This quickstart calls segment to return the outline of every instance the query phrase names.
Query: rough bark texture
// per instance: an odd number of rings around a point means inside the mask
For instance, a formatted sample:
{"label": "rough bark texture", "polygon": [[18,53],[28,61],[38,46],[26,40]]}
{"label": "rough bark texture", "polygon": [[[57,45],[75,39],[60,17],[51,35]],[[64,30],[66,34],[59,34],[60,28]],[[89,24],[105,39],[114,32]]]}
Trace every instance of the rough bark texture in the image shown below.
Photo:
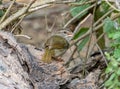
{"label": "rough bark texture", "polygon": [[15,39],[12,35],[12,34],[5,32],[0,32],[0,88],[3,89],[58,89],[61,87],[59,86],[63,84],[69,79],[69,75],[68,75],[66,70],[65,69],[62,65],[62,63],[56,63],[54,62],[50,64],[46,64],[42,62],[39,60],[41,56],[39,55],[43,52],[40,50],[36,51],[35,47],[30,46],[26,46],[22,44],[18,44]]}
{"label": "rough bark texture", "polygon": [[28,75],[23,69],[20,62],[21,58],[20,60],[20,54],[21,56],[20,51],[22,50],[20,46],[18,45],[16,41],[11,34],[4,32],[0,32],[0,88],[3,89],[31,89],[30,86],[30,80]]}
{"label": "rough bark texture", "polygon": [[[53,62],[49,64],[41,62],[41,56],[43,52],[42,49],[37,49],[33,46],[21,44],[16,42],[16,40],[12,34],[6,32],[0,31],[0,89],[98,89],[96,83],[98,80],[98,79],[100,72],[98,69],[93,72],[89,73],[89,75],[84,79],[80,79],[80,74],[75,74],[69,73],[65,67],[64,67],[62,62],[53,61]],[[93,68],[93,67],[94,66],[90,67]],[[76,69],[74,70],[75,72],[76,70]],[[81,70],[78,70],[77,72]]]}

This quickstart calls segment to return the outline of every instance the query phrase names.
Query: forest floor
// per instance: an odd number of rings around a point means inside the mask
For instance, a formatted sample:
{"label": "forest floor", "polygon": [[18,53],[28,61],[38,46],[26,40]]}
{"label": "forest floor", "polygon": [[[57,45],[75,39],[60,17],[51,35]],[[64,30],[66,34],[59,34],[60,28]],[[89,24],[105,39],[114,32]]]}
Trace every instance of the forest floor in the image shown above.
{"label": "forest floor", "polygon": [[[66,68],[66,66],[62,66],[65,64],[63,62],[59,62],[53,61],[53,63],[49,64],[44,63],[38,60],[40,59],[41,61],[41,55],[43,52],[43,45],[46,40],[49,37],[60,28],[62,28],[65,23],[65,20],[62,14],[67,12],[70,9],[69,6],[65,5],[56,5],[51,7],[39,10],[29,15],[22,21],[21,25],[22,29],[22,33],[21,34],[30,36],[33,39],[29,39],[22,37],[17,37],[17,42],[21,43],[18,45],[24,52],[19,51],[19,48],[16,48],[17,51],[13,52],[13,54],[9,53],[11,57],[14,53],[15,58],[17,54],[20,60],[21,60],[23,56],[23,62],[25,61],[27,62],[22,66],[25,67],[25,69],[28,73],[30,80],[36,88],[37,89],[81,89],[97,89],[98,78],[101,72],[101,71],[105,65],[102,63],[105,61],[101,60],[91,59],[84,63],[82,62],[86,60],[84,59],[82,59],[82,61],[81,62],[79,57],[75,61],[74,59],[70,65],[69,66],[71,67]],[[83,49],[80,54],[82,58],[84,58],[85,58],[87,50],[88,45],[86,43],[86,45]],[[3,36],[7,34],[1,32],[0,35],[0,36]],[[48,30],[52,28],[52,32],[48,34]],[[11,52],[11,48],[4,46],[8,49],[7,50]],[[27,0],[25,1],[27,2],[20,0],[17,1],[28,3]],[[69,53],[72,51],[69,51],[69,52],[65,58],[69,57]],[[89,22],[89,21],[86,21],[85,25],[90,23]],[[94,42],[95,38],[93,35],[93,39],[91,39],[91,41],[93,40]],[[25,46],[20,44],[23,43],[25,44]],[[27,70],[26,69],[26,63],[28,68]],[[11,40],[11,38],[8,38],[6,39]],[[5,42],[1,42],[2,45]],[[95,43],[91,43],[90,45],[91,45]],[[7,43],[11,45],[9,42]],[[88,72],[90,73],[86,73],[86,71]],[[55,24],[53,27],[52,26],[54,24]],[[16,72],[16,68],[15,71],[13,72]],[[19,71],[24,71],[22,70],[21,70]],[[53,86],[52,87],[52,88],[49,87]],[[41,87],[43,88],[39,88],[39,87]],[[36,49],[41,49],[39,50]],[[75,57],[77,54],[76,52],[76,54]],[[81,75],[86,75],[84,76]],[[56,87],[61,87],[59,88]]]}

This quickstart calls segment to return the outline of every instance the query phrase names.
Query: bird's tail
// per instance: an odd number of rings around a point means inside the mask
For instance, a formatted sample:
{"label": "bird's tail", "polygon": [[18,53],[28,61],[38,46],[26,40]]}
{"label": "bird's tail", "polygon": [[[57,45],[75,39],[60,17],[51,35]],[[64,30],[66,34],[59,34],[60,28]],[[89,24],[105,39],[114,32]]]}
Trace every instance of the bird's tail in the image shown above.
{"label": "bird's tail", "polygon": [[47,48],[46,47],[45,52],[42,57],[42,61],[46,63],[50,63],[52,60],[53,55],[54,57],[54,50],[51,50]]}

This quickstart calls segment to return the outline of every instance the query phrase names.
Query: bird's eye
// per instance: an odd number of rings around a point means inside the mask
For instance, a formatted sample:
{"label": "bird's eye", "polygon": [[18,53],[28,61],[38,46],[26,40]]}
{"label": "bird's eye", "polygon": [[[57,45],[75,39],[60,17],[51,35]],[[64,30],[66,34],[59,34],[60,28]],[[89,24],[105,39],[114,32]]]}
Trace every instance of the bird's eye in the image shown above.
{"label": "bird's eye", "polygon": [[64,31],[65,34],[68,32]]}
{"label": "bird's eye", "polygon": [[67,33],[65,31],[62,33]]}

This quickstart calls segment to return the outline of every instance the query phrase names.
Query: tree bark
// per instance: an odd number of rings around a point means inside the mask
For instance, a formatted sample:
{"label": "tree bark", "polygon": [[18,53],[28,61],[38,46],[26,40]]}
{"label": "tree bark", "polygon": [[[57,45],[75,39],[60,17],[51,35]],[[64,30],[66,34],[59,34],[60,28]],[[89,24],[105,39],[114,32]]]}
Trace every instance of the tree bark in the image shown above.
{"label": "tree bark", "polygon": [[50,64],[44,63],[40,61],[41,57],[42,50],[38,50],[34,47],[29,45],[30,46],[26,46],[23,44],[19,44],[11,33],[7,33],[7,32],[0,31],[0,89],[59,89],[60,87],[60,85],[65,84],[69,79],[69,74],[63,66],[61,61],[61,63],[53,62]]}

